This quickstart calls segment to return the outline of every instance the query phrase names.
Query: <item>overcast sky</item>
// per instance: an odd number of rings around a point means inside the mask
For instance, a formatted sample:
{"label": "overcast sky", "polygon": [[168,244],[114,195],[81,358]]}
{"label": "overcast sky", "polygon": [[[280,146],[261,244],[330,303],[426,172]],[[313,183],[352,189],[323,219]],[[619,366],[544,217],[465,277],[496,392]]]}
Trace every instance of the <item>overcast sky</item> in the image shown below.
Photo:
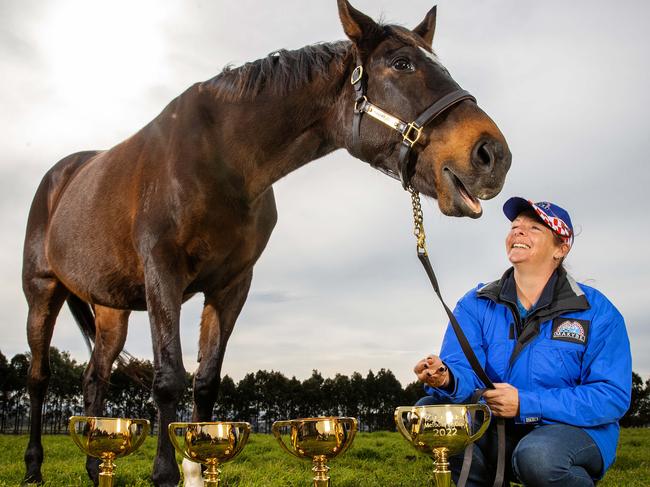
{"label": "overcast sky", "polygon": [[[440,1],[434,49],[458,82],[476,96],[480,105],[501,126],[514,157],[502,194],[485,203],[481,220],[442,217],[434,201],[423,202],[429,250],[447,300],[452,304],[473,285],[498,278],[507,266],[503,243],[509,224],[500,210],[505,199],[514,195],[555,202],[570,210],[578,235],[567,263],[574,277],[603,291],[624,314],[632,344],[634,371],[650,376],[650,320],[647,305],[650,271],[650,229],[646,212],[650,173],[648,157],[649,111],[650,3],[642,1],[547,1],[495,0],[490,2]],[[191,83],[213,77],[227,64],[258,59],[272,51],[343,38],[335,1],[177,1],[0,0],[0,212],[2,235],[0,242],[0,349],[7,357],[28,350],[25,331],[26,311],[20,277],[24,231],[30,203],[42,175],[63,156],[83,149],[105,149],[132,135]],[[340,150],[299,170],[274,185],[280,221],[256,267],[250,296],[231,337],[222,372],[238,380],[248,371],[270,368],[304,380],[316,368],[326,376],[389,367],[404,384],[413,380],[411,368],[420,357],[438,349],[447,322],[415,255],[409,198],[399,184]],[[375,18],[414,27],[433,4],[421,1],[357,0],[352,4]],[[185,367],[194,371],[202,297],[196,297],[183,307],[181,322]],[[66,309],[62,311],[51,343],[83,362],[89,357],[77,327]],[[145,313],[134,313],[125,347],[137,357],[153,357]]]}

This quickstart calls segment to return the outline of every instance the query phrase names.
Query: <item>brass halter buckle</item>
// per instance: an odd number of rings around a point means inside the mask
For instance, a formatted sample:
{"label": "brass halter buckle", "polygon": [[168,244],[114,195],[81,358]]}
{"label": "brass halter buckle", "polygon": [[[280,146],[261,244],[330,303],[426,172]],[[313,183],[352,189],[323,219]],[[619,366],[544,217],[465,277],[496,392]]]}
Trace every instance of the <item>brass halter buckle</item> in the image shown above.
{"label": "brass halter buckle", "polygon": [[423,126],[422,128],[414,123],[416,122],[410,122],[407,126],[403,134],[403,141],[408,143],[412,146],[420,139]]}

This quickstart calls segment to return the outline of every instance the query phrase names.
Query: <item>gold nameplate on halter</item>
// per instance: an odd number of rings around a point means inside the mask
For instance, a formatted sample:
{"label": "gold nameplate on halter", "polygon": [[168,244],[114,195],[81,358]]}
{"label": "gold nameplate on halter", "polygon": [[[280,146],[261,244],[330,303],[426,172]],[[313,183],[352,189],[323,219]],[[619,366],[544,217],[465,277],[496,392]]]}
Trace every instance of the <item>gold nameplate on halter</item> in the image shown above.
{"label": "gold nameplate on halter", "polygon": [[396,130],[402,134],[404,141],[409,143],[412,147],[420,139],[422,130],[423,128],[412,122],[408,124],[400,119],[386,112],[377,106],[369,102],[364,95],[362,104],[355,104],[355,111],[358,111],[359,109],[375,119]]}
{"label": "gold nameplate on halter", "polygon": [[392,128],[401,132],[401,128],[407,125],[401,120],[389,114],[373,104],[368,102],[364,105],[363,110],[366,113],[377,120],[391,127]]}

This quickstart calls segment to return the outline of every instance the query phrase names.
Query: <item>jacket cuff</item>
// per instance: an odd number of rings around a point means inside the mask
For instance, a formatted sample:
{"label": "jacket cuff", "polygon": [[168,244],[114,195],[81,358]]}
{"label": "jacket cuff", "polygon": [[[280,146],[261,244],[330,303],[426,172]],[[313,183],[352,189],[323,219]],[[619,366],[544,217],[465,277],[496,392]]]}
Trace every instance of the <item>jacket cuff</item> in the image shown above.
{"label": "jacket cuff", "polygon": [[452,371],[449,368],[451,387],[447,388],[435,388],[425,384],[424,387],[425,392],[429,395],[438,398],[442,400],[448,400],[449,403],[454,402],[454,399],[457,393],[458,385],[458,381]]}
{"label": "jacket cuff", "polygon": [[516,419],[515,423],[528,424],[535,424],[540,422],[542,418],[541,403],[537,393],[528,391],[519,390],[519,415]]}

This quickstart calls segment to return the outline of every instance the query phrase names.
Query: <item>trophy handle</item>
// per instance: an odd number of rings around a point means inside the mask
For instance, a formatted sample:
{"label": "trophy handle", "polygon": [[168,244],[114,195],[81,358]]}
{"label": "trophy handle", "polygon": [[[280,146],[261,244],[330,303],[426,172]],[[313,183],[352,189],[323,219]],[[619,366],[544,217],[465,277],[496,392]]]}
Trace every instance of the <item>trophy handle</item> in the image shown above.
{"label": "trophy handle", "polygon": [[282,448],[284,450],[288,453],[301,459],[305,459],[287,447],[282,439],[282,437],[280,429],[284,427],[291,426],[292,421],[288,420],[283,420],[281,421],[277,421],[273,423],[272,428],[272,432],[278,442]]}
{"label": "trophy handle", "polygon": [[176,435],[176,431],[188,427],[188,423],[180,422],[173,422],[168,425],[168,433],[171,441],[176,450],[184,457],[193,462],[200,463],[195,459],[189,456],[185,451],[178,441],[178,436]]}
{"label": "trophy handle", "polygon": [[232,457],[236,456],[243,449],[247,442],[251,431],[250,423],[246,422],[239,422],[237,423],[233,423],[233,426],[240,429],[240,433],[238,445],[233,453]]}
{"label": "trophy handle", "polygon": [[[353,439],[357,432],[358,427],[356,418],[352,418],[351,425],[347,432],[348,436],[350,439],[337,454],[342,454],[349,449],[352,444]],[[345,428],[346,422],[343,421],[340,423],[344,429]]]}
{"label": "trophy handle", "polygon": [[396,408],[394,415],[396,425],[399,431],[406,440],[411,441],[412,439],[411,435],[406,428],[404,424],[403,419],[404,414],[412,412],[413,407],[409,406],[404,406]]}
{"label": "trophy handle", "polygon": [[87,422],[88,418],[84,416],[72,416],[69,420],[69,427],[70,435],[75,444],[84,452],[86,452],[86,447],[83,445],[76,432],[76,427],[77,423]]}
{"label": "trophy handle", "polygon": [[[146,439],[149,433],[150,424],[148,420],[142,419],[134,419],[130,421],[132,426],[142,425],[142,430],[141,434],[135,441],[132,445],[129,453],[136,451],[142,444]],[[132,429],[135,430],[135,428]],[[134,433],[134,431],[131,432]]]}
{"label": "trophy handle", "polygon": [[475,410],[479,409],[483,411],[483,423],[475,434],[470,436],[469,441],[473,442],[480,438],[484,433],[488,427],[491,421],[492,414],[490,409],[487,405],[482,403],[468,405],[468,410]]}

